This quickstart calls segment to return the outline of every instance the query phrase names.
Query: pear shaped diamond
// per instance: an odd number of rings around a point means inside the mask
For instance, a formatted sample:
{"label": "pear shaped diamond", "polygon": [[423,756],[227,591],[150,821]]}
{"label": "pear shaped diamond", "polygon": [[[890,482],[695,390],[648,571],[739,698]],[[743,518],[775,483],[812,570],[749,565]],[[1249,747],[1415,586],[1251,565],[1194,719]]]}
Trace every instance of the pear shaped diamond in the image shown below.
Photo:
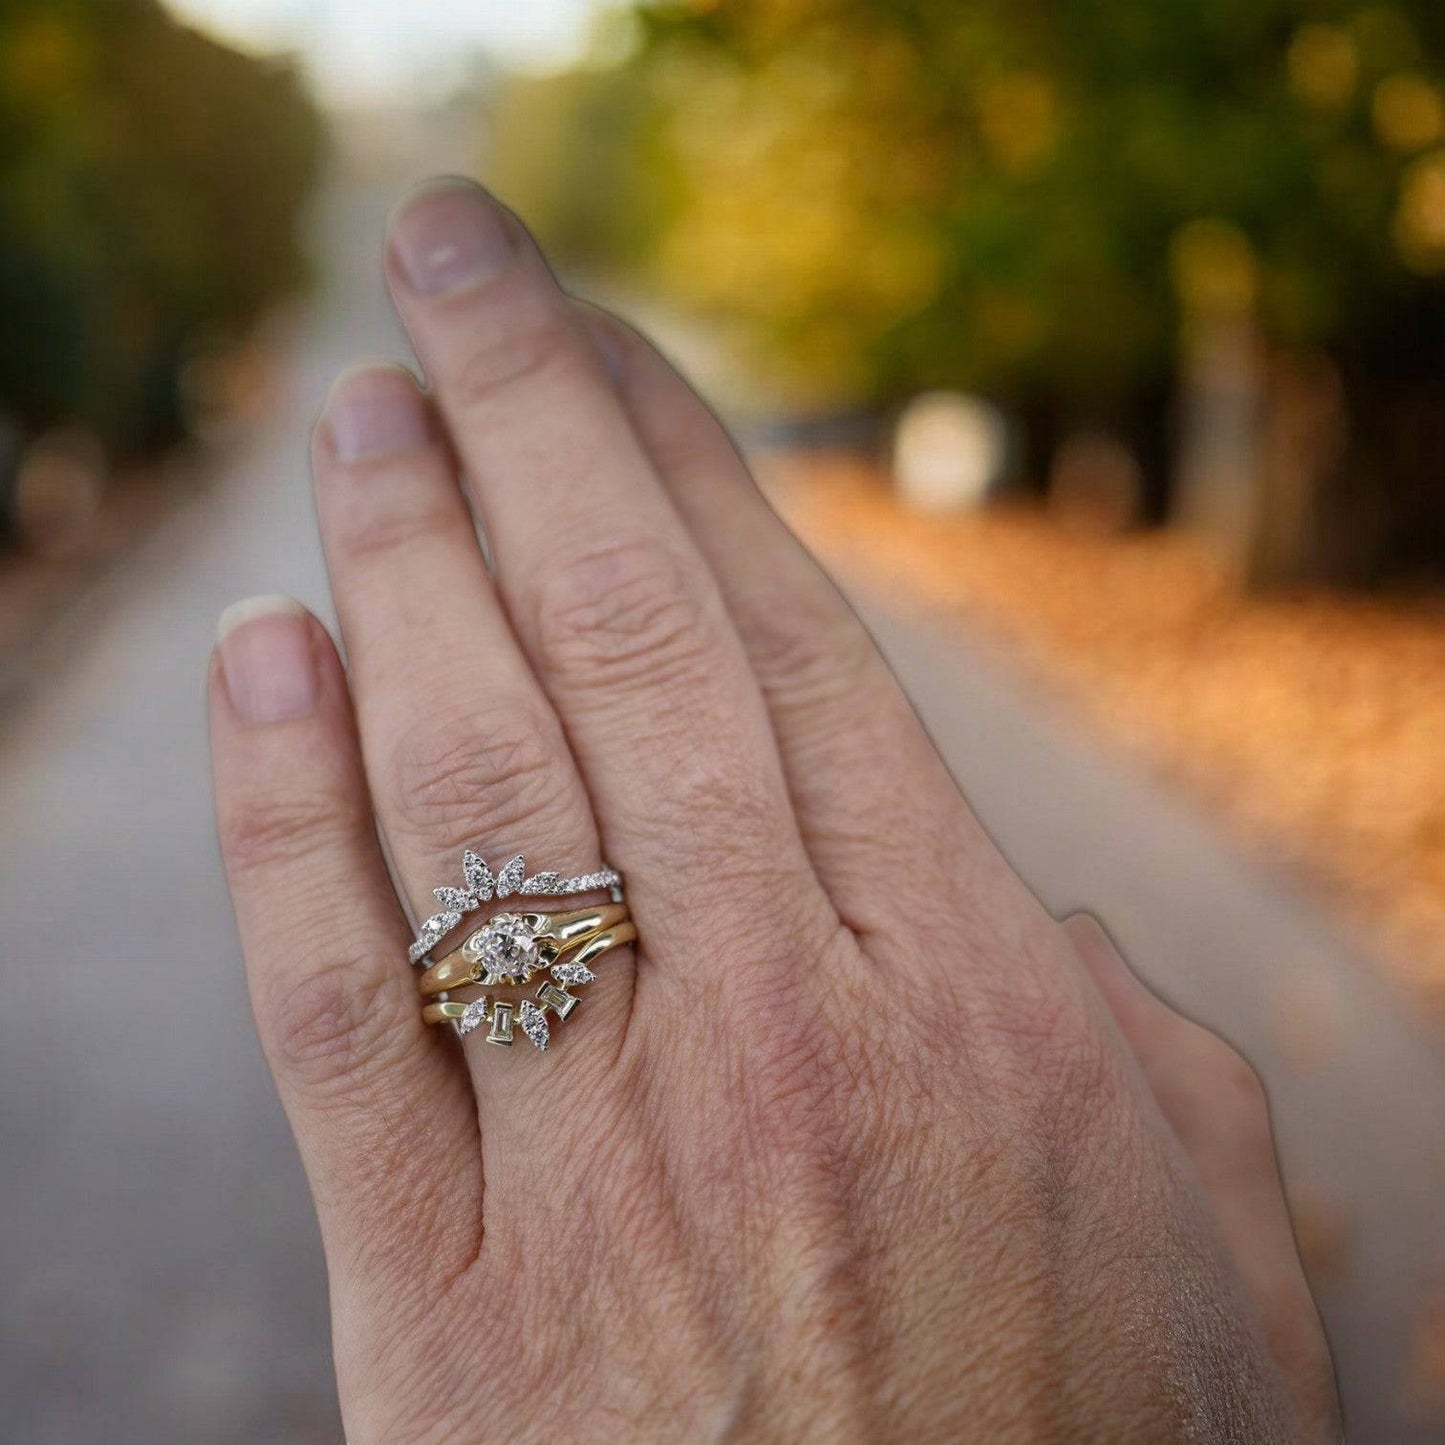
{"label": "pear shaped diamond", "polygon": [[525,861],[523,855],[512,856],[497,873],[495,883],[495,896],[499,899],[506,898],[520,889],[525,877]]}
{"label": "pear shaped diamond", "polygon": [[595,980],[596,974],[584,963],[563,961],[552,966],[550,970],[551,977],[555,982],[564,987],[587,984]]}
{"label": "pear shaped diamond", "polygon": [[483,859],[471,849],[466,849],[463,855],[463,872],[467,887],[479,900],[487,900],[492,896],[494,887],[493,875]]}

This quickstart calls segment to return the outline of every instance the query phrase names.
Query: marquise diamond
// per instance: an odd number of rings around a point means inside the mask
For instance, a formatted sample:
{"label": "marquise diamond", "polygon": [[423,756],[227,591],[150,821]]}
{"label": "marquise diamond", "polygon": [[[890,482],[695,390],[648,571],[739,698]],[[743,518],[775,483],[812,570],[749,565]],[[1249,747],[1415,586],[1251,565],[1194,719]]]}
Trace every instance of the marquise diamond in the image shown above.
{"label": "marquise diamond", "polygon": [[468,1004],[457,1025],[458,1032],[463,1035],[471,1033],[487,1021],[488,1013],[488,1001],[485,997],[473,1001]]}
{"label": "marquise diamond", "polygon": [[518,1009],[518,1021],[524,1033],[539,1051],[546,1051],[550,1036],[548,1024],[543,1010],[530,1000],[523,1000]]}
{"label": "marquise diamond", "polygon": [[552,966],[550,972],[552,979],[563,987],[584,985],[595,980],[596,975],[585,963],[563,961]]}

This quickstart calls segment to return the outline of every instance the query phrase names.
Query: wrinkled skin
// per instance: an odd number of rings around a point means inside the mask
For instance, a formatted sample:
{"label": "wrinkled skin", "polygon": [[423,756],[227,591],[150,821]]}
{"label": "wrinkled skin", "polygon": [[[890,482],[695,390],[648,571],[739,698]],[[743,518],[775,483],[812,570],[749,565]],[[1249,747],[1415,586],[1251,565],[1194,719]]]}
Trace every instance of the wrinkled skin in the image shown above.
{"label": "wrinkled skin", "polygon": [[[329,1263],[339,1395],[350,1443],[428,1441],[1323,1441],[1339,1437],[1329,1355],[1298,1263],[1258,1080],[1237,1053],[1151,996],[1090,919],[1051,920],[984,835],[864,630],[763,501],[713,416],[640,336],[563,293],[520,224],[477,189],[454,182],[417,191],[392,219],[386,278],[429,382],[425,395],[401,369],[364,366],[338,382],[314,438],[318,515],[349,665],[311,616],[273,601],[230,615],[210,673],[218,816],[259,1029],[311,1180]],[[621,867],[642,942],[610,953],[545,1055],[423,1027],[405,950],[411,934],[376,838],[378,821],[404,901],[421,917],[469,844],[494,861],[524,849],[532,868]]]}

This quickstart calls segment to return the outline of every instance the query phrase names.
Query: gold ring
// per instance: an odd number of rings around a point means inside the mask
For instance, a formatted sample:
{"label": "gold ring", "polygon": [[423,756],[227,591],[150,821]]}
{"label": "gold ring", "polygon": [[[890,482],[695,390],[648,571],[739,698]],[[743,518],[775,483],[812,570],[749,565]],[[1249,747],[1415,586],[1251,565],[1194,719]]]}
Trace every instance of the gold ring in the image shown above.
{"label": "gold ring", "polygon": [[[580,1000],[576,994],[567,992],[568,986],[580,987],[596,978],[590,965],[611,949],[636,940],[637,932],[620,904],[558,916],[548,921],[572,932],[548,966],[552,977],[536,990],[536,1001],[525,999],[518,1004],[486,995],[467,1001],[443,999],[425,1004],[421,1012],[425,1024],[452,1022],[463,1036],[487,1023],[490,1027],[485,1039],[490,1043],[510,1047],[514,1040],[514,1027],[519,1027],[538,1050],[545,1051],[551,1036],[547,1013],[555,1013],[559,1021],[567,1019]],[[423,983],[466,953],[467,945],[432,968],[423,978]],[[434,994],[480,981],[470,976],[430,988]],[[584,932],[583,920],[596,920],[606,913],[612,926],[602,922]],[[534,966],[516,978],[504,977],[505,982],[523,981],[537,970]],[[554,935],[548,934],[548,947],[553,945]],[[546,919],[546,915],[524,915],[528,917]],[[469,973],[478,965],[467,963]]]}
{"label": "gold ring", "polygon": [[[557,914],[499,912],[469,936],[462,946],[427,969],[419,978],[420,993],[429,997],[472,984],[491,986],[526,983],[538,972],[552,968],[561,956],[606,930],[628,922],[628,910],[625,904],[612,904]],[[564,983],[574,981],[562,973]]]}

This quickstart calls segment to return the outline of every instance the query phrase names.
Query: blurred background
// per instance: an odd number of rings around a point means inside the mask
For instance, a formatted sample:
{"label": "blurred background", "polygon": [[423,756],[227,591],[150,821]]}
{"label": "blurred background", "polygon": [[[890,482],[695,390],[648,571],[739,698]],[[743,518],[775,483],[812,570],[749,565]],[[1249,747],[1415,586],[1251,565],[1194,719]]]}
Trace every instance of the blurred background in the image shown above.
{"label": "blurred background", "polygon": [[567,283],[648,327],[720,406],[787,518],[839,576],[896,665],[986,825],[1052,909],[1094,909],[1161,993],[1244,1048],[1268,1083],[1300,1244],[1332,1336],[1354,1441],[1445,1442],[1445,155],[1445,7],[1428,0],[692,0],[479,0],[405,7],[364,0],[0,0],[0,1088],[0,1396],[7,1438],[25,1442],[336,1441],[320,1247],[296,1161],[254,1043],[210,823],[200,686],[216,613],[237,595],[285,589],[330,616],[303,469],[307,432],[331,376],[362,355],[404,356],[376,265],[386,211],[406,183],[440,169],[481,175],[536,228]]}

